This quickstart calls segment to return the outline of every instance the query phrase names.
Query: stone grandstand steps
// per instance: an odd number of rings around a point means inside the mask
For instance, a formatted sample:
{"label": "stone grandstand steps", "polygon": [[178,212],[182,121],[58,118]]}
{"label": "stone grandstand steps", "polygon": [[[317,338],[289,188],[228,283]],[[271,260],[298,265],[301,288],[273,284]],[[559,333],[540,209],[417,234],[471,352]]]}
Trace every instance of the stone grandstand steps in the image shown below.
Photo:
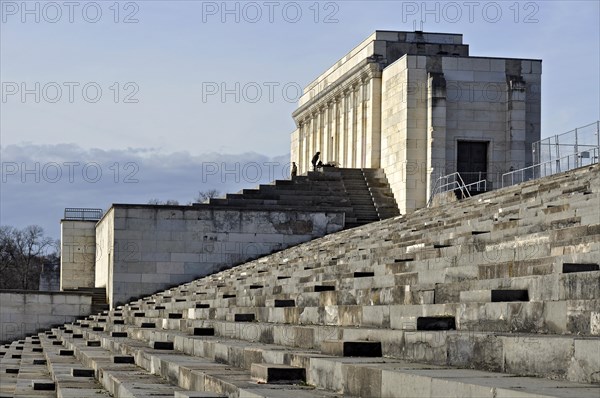
{"label": "stone grandstand steps", "polygon": [[[309,375],[308,382],[319,387],[328,388],[327,384],[323,385],[318,383],[322,370],[318,367],[324,360],[333,364],[339,361],[335,356],[304,349],[300,350],[284,346],[241,341],[252,335],[259,336],[254,325],[254,334],[238,327],[236,339],[199,337],[190,336],[183,332],[159,330],[155,331],[130,328],[133,339],[113,339],[107,335],[93,336],[102,340],[102,345],[135,357],[137,364],[148,370],[163,368],[173,369],[191,361],[190,356],[228,365],[247,370],[239,374],[246,382],[248,368],[258,363],[265,363],[292,366],[301,365],[306,368]],[[499,371],[509,372],[513,378],[521,373],[527,375],[537,374],[558,377],[566,372],[581,374],[581,368],[567,368],[573,361],[568,354],[574,350],[579,359],[590,352],[594,353],[597,347],[587,345],[585,339],[562,338],[563,342],[556,338],[552,338],[552,343],[555,348],[550,352],[539,352],[542,336],[506,336],[502,341],[500,336],[496,336],[496,341],[490,341],[490,336],[459,336],[448,343],[434,344],[424,356],[422,352],[414,351],[415,356],[421,355],[423,360],[428,361],[427,357],[445,358],[444,351],[448,351],[448,360],[454,367],[467,364],[481,368],[505,367],[494,372],[481,372],[480,377],[505,377]],[[381,338],[384,356],[397,350],[397,336],[385,331],[353,329],[346,330],[349,340],[321,340],[321,347],[333,346],[335,348],[322,348],[329,354],[336,352],[336,348],[355,340],[360,335],[371,339],[370,344],[377,347],[374,337]],[[532,383],[548,388],[564,388],[563,392],[573,394],[577,391],[585,392],[587,397],[599,392],[595,386],[563,382],[547,382],[531,379]],[[147,348],[147,343],[159,339],[173,340],[177,352],[163,357],[159,352]],[[414,345],[434,342],[438,339],[430,332],[425,333],[412,331],[405,334],[404,339],[414,341]],[[474,342],[480,346],[479,350],[487,350],[467,359],[461,351],[462,345]],[[565,357],[562,361],[548,361],[549,357],[556,358],[557,354]],[[414,363],[405,365],[423,368],[424,364]],[[436,369],[448,369],[441,367],[444,363],[433,366],[428,367]],[[401,361],[386,359],[384,363],[399,363]],[[328,331],[327,338],[331,337],[333,331]],[[177,383],[182,383],[180,372]],[[405,355],[410,359],[415,360],[411,355]],[[525,382],[527,378],[523,376],[521,382]],[[508,389],[515,386],[507,385]],[[154,365],[158,361],[160,365]]]}
{"label": "stone grandstand steps", "polygon": [[81,287],[74,289],[67,289],[67,291],[71,291],[87,293],[91,294],[92,298],[92,303],[91,312],[96,313],[100,312],[109,308],[109,305],[107,304],[106,289],[104,288]]}
{"label": "stone grandstand steps", "polygon": [[[53,330],[62,348],[49,335],[39,334],[48,364],[46,374],[36,373],[33,377],[56,383],[58,389],[71,368],[93,370],[102,389],[116,396],[143,396],[150,393],[184,397],[188,390],[231,397],[331,397],[335,396],[374,397],[598,397],[600,393],[600,215],[600,166],[577,170],[468,199],[336,233],[141,299]],[[14,343],[3,349],[2,369],[24,367]],[[18,377],[11,376],[0,383],[3,392],[17,389]],[[83,390],[94,380],[84,377],[77,381]],[[55,355],[59,349],[72,350],[74,356]]]}
{"label": "stone grandstand steps", "polygon": [[[192,356],[177,346],[178,342],[174,343],[177,351],[172,350],[168,352],[151,348],[147,341],[133,338],[114,339],[107,333],[100,332],[87,336],[100,340],[104,351],[121,354],[133,359],[139,372],[141,368],[147,372],[145,378],[153,374],[159,376],[171,383],[169,388],[166,384],[163,389],[177,389],[205,390],[227,394],[227,396],[249,396],[246,392],[252,394],[255,389],[261,385],[253,381],[250,368],[252,363],[247,360],[247,366],[243,367],[240,361],[225,362],[217,357],[210,359],[203,358],[199,352]],[[328,397],[337,395],[325,391],[317,392],[313,388],[289,384],[286,385],[287,393],[296,396],[319,396]],[[66,345],[74,348],[75,352],[85,358],[87,354],[74,343],[70,341],[70,336],[63,336]],[[152,335],[148,341],[152,343],[159,339],[165,339],[166,335],[158,333]],[[206,338],[195,338],[199,343]],[[97,365],[105,373],[102,364]],[[269,394],[263,396],[278,396]],[[239,344],[238,348],[244,349]]]}
{"label": "stone grandstand steps", "polygon": [[71,355],[60,355],[60,349],[56,346],[51,344],[51,340],[46,339],[42,336],[41,341],[49,368],[50,374],[56,386],[57,396],[62,397],[94,397],[109,396],[108,392],[102,388],[95,378],[96,374],[94,369],[84,367]]}
{"label": "stone grandstand steps", "polygon": [[[162,378],[143,371],[134,364],[134,358],[116,351],[110,351],[96,345],[89,346],[85,339],[73,339],[72,335],[64,334],[64,331],[56,330],[55,332],[62,340],[62,344],[73,354],[69,356],[69,361],[77,361],[89,370],[93,370],[100,383],[112,396],[123,397],[173,396],[175,391],[183,390],[167,383]],[[83,332],[86,336],[90,333],[101,333],[99,332]],[[85,395],[74,395],[82,397]],[[91,341],[99,341],[95,339]]]}
{"label": "stone grandstand steps", "polygon": [[10,361],[3,359],[0,365],[3,374],[0,377],[0,397],[50,397],[81,398],[109,396],[108,392],[101,387],[89,372],[82,373],[81,364],[72,358],[61,354],[61,346],[52,344],[45,334],[40,334],[40,337],[35,336],[27,338],[12,348],[16,350],[20,348],[21,358]]}
{"label": "stone grandstand steps", "polygon": [[[289,323],[304,325],[316,325],[320,324],[339,326],[385,327],[402,330],[410,330],[417,329],[416,323],[418,317],[430,315],[453,316],[456,321],[456,329],[467,331],[484,331],[491,326],[499,332],[548,333],[565,333],[591,329],[590,320],[591,312],[580,307],[592,308],[600,303],[599,298],[591,300],[575,300],[553,301],[548,303],[534,302],[476,302],[443,304],[381,305],[339,305],[326,303],[327,309],[322,306],[268,307],[257,309],[250,307],[227,306],[210,309],[188,309],[185,319],[193,320],[202,319],[216,321],[234,320],[232,313],[241,314],[251,314],[254,321],[262,322]],[[167,322],[156,318],[165,317],[161,313],[150,312],[136,323],[139,327],[144,323],[153,323],[169,329],[176,328],[181,324],[171,320]]]}
{"label": "stone grandstand steps", "polygon": [[[383,171],[379,169],[350,169],[324,168],[322,172],[310,172],[305,176],[298,176],[290,180],[279,180],[267,185],[261,185],[256,189],[245,189],[235,194],[227,194],[225,198],[214,198],[210,199],[209,205],[215,206],[252,207],[256,208],[267,207],[271,210],[282,209],[305,209],[324,211],[341,211],[345,213],[346,228],[351,228],[398,215],[397,205],[389,188]],[[371,183],[374,187],[370,188]]]}
{"label": "stone grandstand steps", "polygon": [[349,197],[350,202],[354,210],[357,219],[356,223],[351,224],[352,227],[375,221],[380,220],[376,205],[375,205],[373,196],[371,195],[365,175],[361,169],[340,169],[340,171],[344,188]]}

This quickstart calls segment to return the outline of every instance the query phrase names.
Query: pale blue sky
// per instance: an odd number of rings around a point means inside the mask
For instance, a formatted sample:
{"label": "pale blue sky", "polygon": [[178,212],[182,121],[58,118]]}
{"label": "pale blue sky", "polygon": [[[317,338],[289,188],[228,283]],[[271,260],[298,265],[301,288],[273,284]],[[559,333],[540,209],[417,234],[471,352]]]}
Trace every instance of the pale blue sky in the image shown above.
{"label": "pale blue sky", "polygon": [[[290,114],[295,108],[295,87],[306,85],[375,30],[413,30],[424,19],[424,31],[462,33],[472,55],[542,59],[542,136],[556,134],[600,119],[600,10],[598,1],[476,2],[345,1],[329,2],[227,2],[227,7],[239,11],[224,15],[223,2],[182,1],[139,1],[118,3],[119,15],[115,15],[114,1],[76,2],[71,23],[68,8],[60,2],[27,2],[29,9],[39,8],[39,23],[34,20],[37,15],[23,13],[22,2],[0,1],[2,20],[0,31],[0,76],[3,86],[0,120],[2,162],[70,161],[77,162],[94,161],[94,155],[106,162],[108,154],[118,153],[119,161],[147,159],[147,163],[160,158],[193,158],[196,166],[206,153],[235,155],[241,163],[250,158],[269,159],[286,155],[294,125]],[[90,185],[67,184],[59,200],[55,193],[58,186],[28,181],[18,182],[3,174],[0,214],[2,224],[22,225],[40,223],[54,235],[64,206],[108,207],[112,202],[143,202],[152,197],[188,201],[201,186],[186,187],[186,171],[174,178],[166,163],[146,174],[146,182],[96,192],[90,200]],[[202,98],[203,87],[223,84],[262,88],[262,95],[256,102],[228,95],[223,103],[218,95]],[[35,89],[35,82],[40,83],[40,102],[36,104],[34,95],[11,95],[9,90]],[[86,102],[94,98],[96,86],[103,89],[97,103]],[[221,184],[216,188],[224,192],[240,186]],[[268,85],[277,85],[272,102],[268,96]],[[53,104],[57,85],[62,89],[62,97]],[[28,219],[22,206],[37,209]],[[40,196],[40,200],[23,200],[24,195]],[[74,88],[72,104],[69,100],[69,83]],[[138,23],[123,23],[127,14]],[[281,89],[285,84],[291,87],[285,97]],[[138,103],[124,103],[126,94]],[[84,97],[82,87],[88,83],[88,97]],[[158,189],[162,181],[171,188]],[[55,4],[63,14],[58,19]],[[96,19],[97,7],[103,14]],[[246,93],[254,98],[255,90]],[[120,95],[115,104],[117,87]]]}

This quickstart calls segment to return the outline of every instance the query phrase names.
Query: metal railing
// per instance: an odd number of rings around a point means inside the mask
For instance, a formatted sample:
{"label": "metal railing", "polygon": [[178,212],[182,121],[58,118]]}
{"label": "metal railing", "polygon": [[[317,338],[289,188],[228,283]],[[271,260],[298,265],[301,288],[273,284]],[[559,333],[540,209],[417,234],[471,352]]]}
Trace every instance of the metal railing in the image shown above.
{"label": "metal railing", "polygon": [[[505,173],[475,172],[457,172],[437,178],[426,206],[430,206],[435,195],[451,190],[460,190],[463,197],[470,197],[472,191],[483,191],[492,190],[547,176],[600,162],[600,120],[564,133],[550,137],[532,144],[532,153],[534,161],[534,165]],[[438,170],[443,172],[443,168]]]}
{"label": "metal railing", "polygon": [[467,184],[466,185],[459,172],[455,172],[448,175],[440,177],[437,179],[428,201],[427,207],[430,207],[433,201],[434,197],[438,194],[452,190],[459,190],[463,198],[467,197],[471,197],[470,191],[474,190],[479,191],[487,191],[487,180],[483,179]]}
{"label": "metal railing", "polygon": [[64,220],[92,221],[97,221],[101,219],[103,215],[103,209],[81,208],[65,208],[64,213]]}
{"label": "metal railing", "polygon": [[594,148],[600,147],[600,120],[587,125],[579,127],[567,132],[549,137],[532,144],[533,164],[542,164],[552,160],[556,160]]}
{"label": "metal railing", "polygon": [[600,146],[576,153],[565,156],[561,158],[551,160],[524,168],[506,173],[502,175],[502,187],[510,186],[516,184],[527,181],[544,177],[582,167],[598,163],[600,156]]}
{"label": "metal railing", "polygon": [[[483,191],[492,190],[501,187],[502,172],[497,172],[481,171],[479,172],[459,172],[463,180],[467,186],[475,185],[473,186],[476,188],[472,188],[471,191]],[[485,186],[481,183],[485,180]],[[479,185],[473,184],[474,183],[479,183]]]}

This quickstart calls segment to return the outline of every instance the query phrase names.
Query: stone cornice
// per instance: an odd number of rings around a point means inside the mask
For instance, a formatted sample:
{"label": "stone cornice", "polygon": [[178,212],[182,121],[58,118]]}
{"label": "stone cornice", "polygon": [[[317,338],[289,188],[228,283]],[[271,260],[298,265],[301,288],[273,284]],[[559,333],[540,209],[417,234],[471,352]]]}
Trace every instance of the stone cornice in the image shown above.
{"label": "stone cornice", "polygon": [[371,62],[365,60],[354,67],[334,82],[336,83],[327,87],[316,95],[308,102],[300,107],[291,114],[294,119],[298,128],[301,124],[301,120],[305,118],[307,114],[311,114],[315,112],[326,104],[332,102],[336,102],[336,98],[345,92],[349,91],[354,87],[371,79],[381,77],[381,68],[379,64],[375,62]]}

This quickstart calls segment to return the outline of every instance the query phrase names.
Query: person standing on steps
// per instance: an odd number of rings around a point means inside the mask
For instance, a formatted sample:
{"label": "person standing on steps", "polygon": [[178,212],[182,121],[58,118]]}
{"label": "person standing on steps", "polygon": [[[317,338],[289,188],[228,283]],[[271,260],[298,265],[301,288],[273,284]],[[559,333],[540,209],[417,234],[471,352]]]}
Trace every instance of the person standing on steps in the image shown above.
{"label": "person standing on steps", "polygon": [[320,152],[316,152],[316,153],[313,157],[311,161],[313,167],[313,171],[317,171],[317,164],[319,160],[320,154]]}
{"label": "person standing on steps", "polygon": [[291,177],[292,179],[297,176],[297,166],[295,162],[292,162],[291,175]]}

